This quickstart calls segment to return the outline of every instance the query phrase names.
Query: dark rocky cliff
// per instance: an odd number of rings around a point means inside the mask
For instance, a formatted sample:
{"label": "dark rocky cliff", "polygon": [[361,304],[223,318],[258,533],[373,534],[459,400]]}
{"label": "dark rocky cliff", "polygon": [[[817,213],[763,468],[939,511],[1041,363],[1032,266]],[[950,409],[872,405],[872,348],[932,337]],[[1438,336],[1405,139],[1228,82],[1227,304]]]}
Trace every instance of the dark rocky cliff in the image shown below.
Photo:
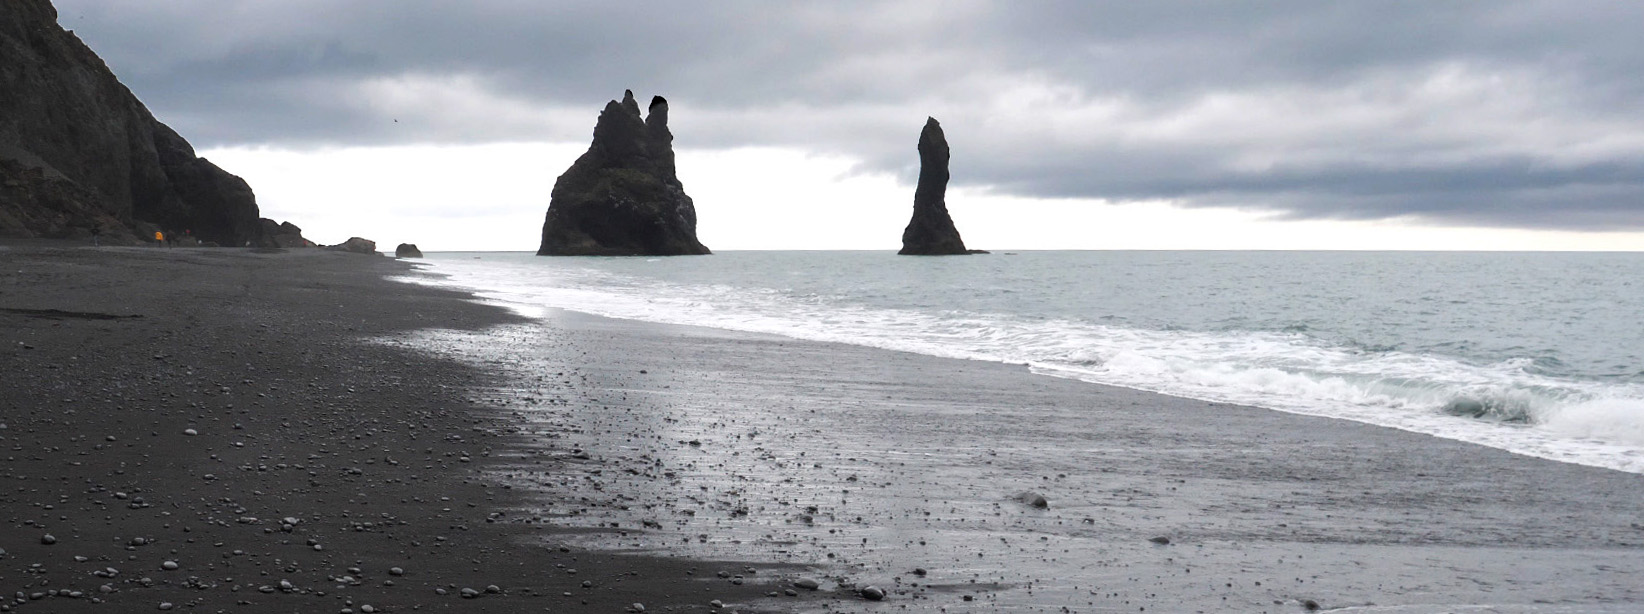
{"label": "dark rocky cliff", "polygon": [[99,227],[107,241],[151,236],[153,230],[188,231],[199,240],[229,246],[265,243],[254,194],[244,181],[197,156],[188,142],[154,117],[81,39],[57,25],[57,12],[48,0],[5,0],[0,10],[0,236],[77,238]]}
{"label": "dark rocky cliff", "polygon": [[696,237],[696,214],[693,203],[676,176],[671,133],[667,126],[668,104],[661,96],[654,97],[644,118],[630,90],[621,101],[610,101],[600,114],[589,150],[555,181],[537,255],[698,255],[711,253]]}
{"label": "dark rocky cliff", "polygon": [[903,234],[903,247],[898,253],[902,255],[957,255],[980,252],[980,250],[967,250],[950,216],[945,203],[945,189],[950,177],[948,167],[950,155],[949,147],[939,122],[929,117],[918,142],[921,164],[920,174],[915,193],[913,215]]}

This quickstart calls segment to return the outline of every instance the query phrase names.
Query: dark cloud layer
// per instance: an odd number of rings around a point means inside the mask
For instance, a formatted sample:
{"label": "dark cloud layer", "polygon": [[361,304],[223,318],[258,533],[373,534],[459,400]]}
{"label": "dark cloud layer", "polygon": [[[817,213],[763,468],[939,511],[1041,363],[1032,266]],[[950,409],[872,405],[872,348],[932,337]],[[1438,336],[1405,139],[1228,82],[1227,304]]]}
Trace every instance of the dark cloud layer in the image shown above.
{"label": "dark cloud layer", "polygon": [[743,2],[673,3],[392,0],[177,0],[57,0],[63,26],[76,30],[159,115],[201,146],[265,144],[278,146],[587,139],[596,110],[626,88],[669,96],[681,147],[789,146],[862,159],[863,169],[911,173],[913,143],[926,114],[940,117],[954,146],[955,182],[1026,196],[1128,200],[1168,198],[1190,205],[1267,209],[1298,218],[1376,219],[1411,215],[1448,223],[1531,228],[1644,229],[1644,45],[1636,44],[1644,4],[1605,2],[1034,2]]}

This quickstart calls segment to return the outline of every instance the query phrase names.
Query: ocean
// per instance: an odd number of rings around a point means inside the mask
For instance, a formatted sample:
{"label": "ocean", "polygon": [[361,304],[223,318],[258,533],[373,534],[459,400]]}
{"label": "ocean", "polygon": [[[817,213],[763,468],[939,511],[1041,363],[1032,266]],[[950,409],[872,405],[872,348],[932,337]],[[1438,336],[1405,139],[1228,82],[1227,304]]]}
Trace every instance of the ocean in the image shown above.
{"label": "ocean", "polygon": [[868,251],[762,251],[675,258],[545,258],[526,253],[430,253],[424,267],[438,279],[523,311],[558,308],[617,318],[754,332],[956,358],[1024,364],[1040,374],[1181,396],[1361,422],[1459,440],[1552,460],[1644,474],[1644,253],[1022,251],[965,257],[923,258]]}

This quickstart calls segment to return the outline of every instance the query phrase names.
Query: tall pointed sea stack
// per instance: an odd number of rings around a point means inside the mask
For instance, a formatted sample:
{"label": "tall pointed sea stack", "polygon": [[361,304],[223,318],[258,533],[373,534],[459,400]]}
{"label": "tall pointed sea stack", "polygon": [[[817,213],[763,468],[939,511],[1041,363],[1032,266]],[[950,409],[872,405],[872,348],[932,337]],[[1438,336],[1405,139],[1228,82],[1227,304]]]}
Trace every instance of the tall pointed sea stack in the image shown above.
{"label": "tall pointed sea stack", "polygon": [[915,193],[913,215],[903,234],[900,255],[963,255],[971,252],[967,250],[950,216],[945,203],[945,190],[949,177],[949,148],[939,122],[929,117],[920,137],[918,146],[921,162],[921,170]]}
{"label": "tall pointed sea stack", "polygon": [[676,175],[671,132],[667,128],[668,104],[660,95],[651,100],[648,117],[643,118],[631,91],[627,91],[622,101],[610,101],[598,118],[591,147],[555,182],[543,229],[538,255],[698,255],[711,253],[696,237],[696,212]]}

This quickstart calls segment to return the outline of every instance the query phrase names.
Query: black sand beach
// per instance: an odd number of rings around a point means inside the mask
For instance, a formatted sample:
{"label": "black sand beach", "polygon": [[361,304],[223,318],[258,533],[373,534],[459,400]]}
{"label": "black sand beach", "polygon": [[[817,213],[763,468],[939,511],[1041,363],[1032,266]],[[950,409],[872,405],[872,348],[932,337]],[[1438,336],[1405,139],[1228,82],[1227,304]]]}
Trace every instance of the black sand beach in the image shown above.
{"label": "black sand beach", "polygon": [[0,517],[6,524],[0,535],[0,611],[131,612],[170,608],[197,612],[622,611],[639,602],[649,611],[707,611],[711,598],[740,603],[769,590],[716,578],[716,571],[743,571],[746,565],[610,555],[522,544],[548,540],[540,528],[495,515],[522,503],[518,494],[484,478],[482,469],[515,444],[511,417],[470,397],[467,388],[492,381],[488,373],[364,339],[430,325],[469,330],[514,320],[502,310],[471,304],[462,295],[383,280],[407,267],[390,259],[315,250],[88,248],[41,241],[0,245]]}
{"label": "black sand beach", "polygon": [[[1314,608],[1372,612],[1630,612],[1644,604],[1644,476],[1532,459],[1394,429],[1174,398],[1033,375],[1021,367],[559,313],[531,321],[447,291],[383,280],[407,268],[389,259],[313,251],[110,249],[38,244],[0,247],[0,322],[4,322],[0,449],[0,590],[9,611],[145,611],[163,607],[205,612],[620,611],[864,611],[1291,612]],[[819,579],[818,592],[789,586],[797,578]],[[859,596],[868,585],[886,592],[883,602]]]}

